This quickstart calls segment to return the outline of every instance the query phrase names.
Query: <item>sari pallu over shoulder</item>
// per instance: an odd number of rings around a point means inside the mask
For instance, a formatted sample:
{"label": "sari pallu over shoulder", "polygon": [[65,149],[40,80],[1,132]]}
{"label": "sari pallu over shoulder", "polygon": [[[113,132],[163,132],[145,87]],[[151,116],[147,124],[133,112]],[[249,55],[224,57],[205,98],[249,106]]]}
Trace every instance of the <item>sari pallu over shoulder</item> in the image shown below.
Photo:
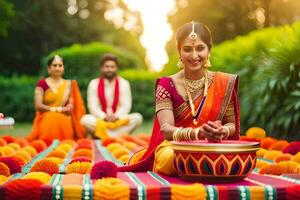
{"label": "sari pallu over shoulder", "polygon": [[[213,81],[208,90],[207,100],[204,105],[203,110],[198,120],[198,124],[200,125],[208,121],[222,120],[229,102],[232,96],[234,101],[235,113],[235,122],[236,130],[235,134],[227,139],[235,140],[239,140],[240,128],[240,114],[238,98],[238,77],[235,75],[218,72],[216,72]],[[159,122],[156,115],[155,115],[151,138],[147,149],[141,158],[137,163],[130,165],[120,166],[118,171],[130,171],[135,172],[152,170],[153,166],[154,158],[154,153],[156,149],[164,140],[163,134],[160,130]],[[184,127],[193,126],[191,112],[190,108],[187,106],[183,113],[176,119],[175,117],[175,126],[180,126]],[[201,98],[195,100],[196,105],[199,105]],[[161,79],[158,79],[156,83],[156,89],[158,84]]]}
{"label": "sari pallu over shoulder", "polygon": [[[86,137],[84,128],[80,125],[80,121],[81,117],[85,114],[85,109],[82,98],[80,94],[79,88],[77,82],[78,81],[73,80],[72,81],[68,81],[69,85],[69,86],[66,90],[66,92],[68,88],[68,93],[64,92],[63,97],[59,105],[54,105],[57,106],[64,106],[67,104],[70,97],[72,98],[74,103],[74,107],[72,112],[70,116],[71,116],[71,125],[70,125],[73,130],[72,133],[68,133],[68,139],[73,138],[73,139],[78,138],[82,138]],[[35,118],[33,124],[32,132],[28,135],[27,139],[30,141],[37,139],[40,139],[42,133],[40,132],[41,128],[41,123],[43,119],[44,121],[46,116],[47,117],[48,112],[38,112],[40,111],[36,112]],[[66,122],[58,122],[57,120],[53,119],[54,120],[50,119],[49,120],[54,122],[48,125],[53,126],[55,126],[55,123],[68,123]],[[59,114],[63,115],[65,114],[61,113]]]}

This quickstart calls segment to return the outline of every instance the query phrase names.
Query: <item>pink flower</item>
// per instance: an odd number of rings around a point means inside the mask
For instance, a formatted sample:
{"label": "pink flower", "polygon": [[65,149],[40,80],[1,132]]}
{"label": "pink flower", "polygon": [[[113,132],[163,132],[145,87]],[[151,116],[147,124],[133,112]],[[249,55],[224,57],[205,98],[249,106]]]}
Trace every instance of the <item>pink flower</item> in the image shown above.
{"label": "pink flower", "polygon": [[91,175],[91,179],[100,179],[106,177],[116,177],[117,175],[118,168],[116,164],[110,161],[104,160],[106,161],[101,161],[95,164],[92,169],[90,175]]}

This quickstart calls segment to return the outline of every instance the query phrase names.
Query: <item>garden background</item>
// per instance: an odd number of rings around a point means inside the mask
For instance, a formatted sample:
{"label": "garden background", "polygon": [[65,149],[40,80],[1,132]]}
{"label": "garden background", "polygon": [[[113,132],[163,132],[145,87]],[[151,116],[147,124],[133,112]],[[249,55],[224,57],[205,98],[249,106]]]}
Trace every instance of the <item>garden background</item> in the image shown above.
{"label": "garden background", "polygon": [[[120,74],[130,81],[133,97],[133,112],[143,113],[145,124],[137,131],[150,133],[154,112],[154,83],[158,77],[178,72],[176,65],[178,58],[174,38],[174,34],[166,45],[166,49],[169,59],[161,71],[154,72],[145,60],[146,51],[139,39],[144,30],[142,13],[131,10],[125,0],[51,0],[42,0],[38,1],[30,0],[0,0],[0,112],[15,118],[16,122],[15,128],[10,130],[0,130],[0,134],[11,133],[15,135],[26,135],[31,128],[32,121],[34,117],[33,96],[34,87],[39,79],[47,75],[46,61],[51,55],[60,54],[65,60],[65,78],[78,80],[82,95],[86,101],[86,91],[89,81],[99,75],[99,58],[104,53],[111,52],[117,54],[120,60]],[[240,88],[239,93],[241,112],[241,122],[242,134],[248,127],[257,126],[265,128],[269,136],[291,140],[300,140],[300,0],[294,0],[193,0],[174,0],[175,7],[174,11],[168,14],[167,18],[173,32],[182,24],[193,20],[203,22],[211,28],[214,41],[211,58],[212,70],[238,74],[240,78]],[[122,24],[118,23],[107,14],[116,8],[123,13],[121,17]],[[126,27],[126,22],[130,21],[133,16],[135,20],[134,27]],[[151,1],[159,10],[161,1]],[[154,38],[153,43],[158,42]]]}

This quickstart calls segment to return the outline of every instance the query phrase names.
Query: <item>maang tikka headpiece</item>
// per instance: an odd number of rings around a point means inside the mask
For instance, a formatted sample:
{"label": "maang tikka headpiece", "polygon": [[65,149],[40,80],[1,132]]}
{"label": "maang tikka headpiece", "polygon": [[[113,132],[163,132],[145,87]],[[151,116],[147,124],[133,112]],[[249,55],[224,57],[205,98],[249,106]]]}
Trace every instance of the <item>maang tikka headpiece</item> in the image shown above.
{"label": "maang tikka headpiece", "polygon": [[197,35],[195,31],[195,25],[194,21],[190,22],[192,23],[192,30],[190,34],[189,33],[189,38],[192,40],[196,40],[198,36]]}

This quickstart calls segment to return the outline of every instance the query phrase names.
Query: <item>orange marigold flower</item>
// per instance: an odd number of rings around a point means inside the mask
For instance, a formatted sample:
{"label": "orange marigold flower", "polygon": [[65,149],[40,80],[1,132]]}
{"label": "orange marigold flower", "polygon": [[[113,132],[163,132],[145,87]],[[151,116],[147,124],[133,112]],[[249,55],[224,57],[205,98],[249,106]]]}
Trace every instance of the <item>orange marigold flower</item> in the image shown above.
{"label": "orange marigold flower", "polygon": [[36,140],[32,142],[31,141],[30,145],[35,148],[38,153],[39,153],[47,148],[47,147],[46,143],[42,140]]}
{"label": "orange marigold flower", "polygon": [[92,141],[90,139],[84,138],[85,139],[81,139],[77,140],[77,145],[81,145],[88,144],[92,145]]}
{"label": "orange marigold flower", "polygon": [[72,158],[81,157],[87,157],[91,159],[93,159],[94,155],[93,156],[93,151],[89,149],[80,149],[76,151],[75,151],[72,157]]}
{"label": "orange marigold flower", "polygon": [[44,184],[41,181],[32,179],[16,179],[8,182],[5,186],[6,190],[5,195],[6,198],[4,199],[11,199],[9,200],[16,199],[25,199],[24,197],[26,197],[26,199],[34,200],[37,200],[41,198],[41,186]]}
{"label": "orange marigold flower", "polygon": [[24,147],[28,145],[29,144],[27,140],[23,138],[17,138],[16,140],[15,138],[15,143],[19,144],[21,147]]}
{"label": "orange marigold flower", "polygon": [[265,138],[260,141],[261,145],[261,148],[267,149],[278,140],[275,139],[270,137],[267,137]]}
{"label": "orange marigold flower", "polygon": [[249,128],[246,132],[246,136],[250,138],[261,139],[265,138],[266,137],[266,133],[264,129],[259,127],[253,127]]}
{"label": "orange marigold flower", "polygon": [[265,174],[276,175],[280,175],[284,172],[282,172],[282,168],[276,164],[271,164],[273,165],[269,165],[260,169],[259,172],[261,174]]}
{"label": "orange marigold flower", "polygon": [[4,146],[7,145],[6,139],[5,141],[3,138],[0,138],[0,146]]}
{"label": "orange marigold flower", "polygon": [[45,159],[37,161],[32,167],[31,166],[30,172],[45,172],[49,174],[50,175],[52,175],[56,173],[59,173],[59,168],[58,164],[53,161]]}
{"label": "orange marigold flower", "polygon": [[47,157],[55,157],[63,159],[66,157],[66,153],[62,150],[57,149],[55,150],[54,150],[47,155]]}
{"label": "orange marigold flower", "polygon": [[14,137],[10,135],[7,135],[2,137],[8,144],[14,142],[15,138]]}
{"label": "orange marigold flower", "polygon": [[284,161],[290,161],[292,157],[292,155],[290,154],[284,154],[280,155],[274,158],[274,162],[278,163]]}
{"label": "orange marigold flower", "polygon": [[281,151],[290,144],[285,140],[278,140],[278,141],[271,145],[270,144],[269,150],[276,150]]}
{"label": "orange marigold flower", "polygon": [[112,143],[116,143],[117,141],[117,139],[115,138],[108,138],[102,141],[102,146],[108,147],[107,146]]}
{"label": "orange marigold flower", "polygon": [[6,156],[8,157],[2,157],[0,158],[0,162],[1,162],[5,163],[10,170],[10,174],[13,174],[21,172],[22,167],[22,163],[16,158],[11,156]]}
{"label": "orange marigold flower", "polygon": [[5,163],[1,162],[0,163],[0,175],[6,176],[6,177],[10,176],[10,169],[9,168]]}

